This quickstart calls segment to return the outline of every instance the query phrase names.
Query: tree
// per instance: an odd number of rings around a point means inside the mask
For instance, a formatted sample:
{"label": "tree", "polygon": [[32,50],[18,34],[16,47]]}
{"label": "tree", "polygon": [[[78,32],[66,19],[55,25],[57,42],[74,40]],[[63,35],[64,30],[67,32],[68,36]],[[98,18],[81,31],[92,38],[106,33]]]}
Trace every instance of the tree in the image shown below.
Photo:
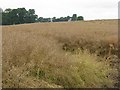
{"label": "tree", "polygon": [[68,16],[67,16],[67,21],[72,17]]}
{"label": "tree", "polygon": [[[6,20],[11,24],[21,24],[25,23],[26,12],[27,12],[25,8],[20,8],[16,9],[10,10],[7,17],[8,17],[10,18]],[[8,12],[8,11],[7,10],[7,12]]]}
{"label": "tree", "polygon": [[35,10],[33,9],[29,9],[28,12],[30,16],[35,15]]}
{"label": "tree", "polygon": [[76,21],[77,19],[77,14],[73,14],[72,19],[72,21]]}
{"label": "tree", "polygon": [[2,13],[2,24],[5,25],[9,25],[13,24],[12,17],[12,12],[11,14],[12,10],[12,9],[9,8],[7,9],[3,12]]}
{"label": "tree", "polygon": [[44,21],[43,20],[43,17],[39,17],[37,21],[40,22]]}
{"label": "tree", "polygon": [[27,23],[25,21],[27,13],[27,10],[24,8],[18,8],[17,11],[17,17],[20,19],[18,19],[20,24]]}
{"label": "tree", "polygon": [[5,13],[9,13],[13,10],[9,8],[4,11]]}
{"label": "tree", "polygon": [[32,23],[36,22],[38,17],[35,13],[35,10],[34,9],[30,9],[27,11],[26,18],[26,22],[28,23]]}
{"label": "tree", "polygon": [[19,17],[19,14],[18,9],[13,9],[11,12],[10,11],[8,16],[10,19],[11,20],[7,22],[10,22],[10,24],[21,24]]}
{"label": "tree", "polygon": [[2,15],[3,11],[0,7],[0,25],[2,25]]}
{"label": "tree", "polygon": [[18,24],[29,23],[33,23],[37,21],[38,17],[35,13],[35,10],[33,9],[29,9],[28,11],[24,8],[11,9],[10,8],[6,9],[3,13],[2,11],[2,17],[3,15],[2,20],[3,18],[3,23],[1,24],[6,25]]}
{"label": "tree", "polygon": [[2,25],[6,25],[21,24],[27,23],[42,22],[52,22],[50,21],[55,22],[62,22],[67,21],[71,19],[73,21],[82,20],[85,19],[81,16],[78,16],[77,18],[77,14],[73,14],[73,16],[72,17],[68,16],[66,17],[62,17],[58,18],[54,17],[51,19],[52,18],[47,18],[39,17],[38,19],[38,15],[35,14],[35,10],[33,9],[29,9],[28,11],[24,8],[11,9],[9,8],[4,11],[1,10],[0,13],[0,17],[2,16],[2,17],[2,21],[1,19],[1,17],[0,20],[2,23]]}
{"label": "tree", "polygon": [[52,20],[54,22],[56,22],[56,17],[53,17]]}
{"label": "tree", "polygon": [[64,21],[64,17],[60,17],[59,19],[58,17],[58,21]]}
{"label": "tree", "polygon": [[11,13],[11,9],[7,9],[3,12],[2,13],[2,24],[5,25],[11,25],[12,23],[11,16],[10,11]]}
{"label": "tree", "polygon": [[78,15],[77,20],[84,20],[83,16],[79,16]]}

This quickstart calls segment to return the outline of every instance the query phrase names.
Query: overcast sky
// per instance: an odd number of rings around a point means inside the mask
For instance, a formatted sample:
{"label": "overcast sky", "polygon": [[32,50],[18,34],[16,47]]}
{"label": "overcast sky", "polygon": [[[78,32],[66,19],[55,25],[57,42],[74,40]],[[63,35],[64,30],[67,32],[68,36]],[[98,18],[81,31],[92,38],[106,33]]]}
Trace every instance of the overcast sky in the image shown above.
{"label": "overcast sky", "polygon": [[28,10],[29,9],[35,9],[37,15],[44,17],[52,17],[56,16],[54,17],[69,16],[67,15],[72,16],[72,14],[76,14],[84,17],[86,21],[87,20],[102,19],[117,19],[118,17],[118,1],[120,0],[0,0],[0,9],[1,7],[4,11],[7,8],[13,8],[11,9],[24,7]]}

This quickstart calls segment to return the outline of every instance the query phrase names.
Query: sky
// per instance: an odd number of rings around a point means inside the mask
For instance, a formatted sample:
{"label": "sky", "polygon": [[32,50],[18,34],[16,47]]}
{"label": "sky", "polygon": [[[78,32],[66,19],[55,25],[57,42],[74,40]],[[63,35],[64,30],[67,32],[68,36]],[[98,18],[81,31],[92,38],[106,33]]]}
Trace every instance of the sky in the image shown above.
{"label": "sky", "polygon": [[35,9],[37,15],[40,17],[48,18],[49,17],[51,18],[55,16],[55,17],[59,17],[72,16],[73,14],[77,14],[79,16],[83,16],[85,20],[89,20],[102,19],[117,19],[118,17],[118,4],[119,0],[0,0],[0,9],[1,7],[4,11],[6,8],[10,8],[12,9],[25,7],[27,10],[30,9]]}

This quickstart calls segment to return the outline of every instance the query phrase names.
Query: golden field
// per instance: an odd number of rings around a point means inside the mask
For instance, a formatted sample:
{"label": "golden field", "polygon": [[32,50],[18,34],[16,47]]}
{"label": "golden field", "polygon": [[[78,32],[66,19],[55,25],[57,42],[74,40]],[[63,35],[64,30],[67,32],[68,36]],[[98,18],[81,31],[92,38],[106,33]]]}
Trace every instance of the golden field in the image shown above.
{"label": "golden field", "polygon": [[110,87],[117,87],[118,79],[118,63],[119,58],[117,57],[118,51],[118,20],[97,20],[95,21],[90,21],[70,22],[48,23],[38,23],[18,25],[6,26],[2,26],[2,53],[3,61],[2,59],[3,69],[2,75],[3,79],[3,88],[9,87],[20,88],[75,88],[75,87],[79,88],[83,88]]}

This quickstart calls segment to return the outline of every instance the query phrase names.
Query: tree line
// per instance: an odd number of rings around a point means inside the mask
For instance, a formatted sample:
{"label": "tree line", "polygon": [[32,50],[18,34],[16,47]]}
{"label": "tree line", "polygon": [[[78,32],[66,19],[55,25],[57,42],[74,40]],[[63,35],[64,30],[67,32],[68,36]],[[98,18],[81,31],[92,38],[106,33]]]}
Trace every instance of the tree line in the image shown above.
{"label": "tree line", "polygon": [[84,20],[83,16],[77,16],[77,14],[73,14],[73,15],[71,18],[70,16],[57,18],[55,17],[51,18],[37,17],[39,16],[35,14],[35,10],[33,9],[25,10],[27,9],[23,8],[12,9],[9,8],[5,10],[1,12],[0,11],[0,15],[2,15],[2,23],[0,23],[0,24],[4,25],[8,25],[21,24],[28,23],[43,22],[58,22],[71,21],[75,21]]}

